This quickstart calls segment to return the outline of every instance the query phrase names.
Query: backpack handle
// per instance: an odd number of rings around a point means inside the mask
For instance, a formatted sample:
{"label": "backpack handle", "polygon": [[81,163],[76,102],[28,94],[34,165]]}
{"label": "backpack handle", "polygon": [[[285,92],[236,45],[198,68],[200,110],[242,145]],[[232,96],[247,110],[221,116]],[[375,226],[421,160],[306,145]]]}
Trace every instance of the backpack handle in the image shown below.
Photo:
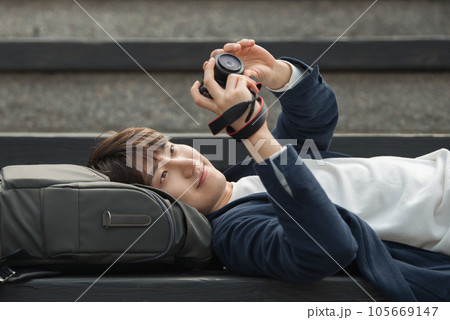
{"label": "backpack handle", "polygon": [[144,214],[122,214],[112,213],[109,211],[107,211],[102,214],[102,224],[105,229],[113,227],[146,227],[150,225],[152,221],[151,216]]}

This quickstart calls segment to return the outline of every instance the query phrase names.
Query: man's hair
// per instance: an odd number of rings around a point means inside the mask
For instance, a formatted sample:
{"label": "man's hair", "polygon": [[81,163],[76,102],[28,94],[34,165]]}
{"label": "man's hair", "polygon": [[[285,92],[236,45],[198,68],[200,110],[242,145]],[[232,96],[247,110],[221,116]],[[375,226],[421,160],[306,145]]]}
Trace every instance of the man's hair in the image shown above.
{"label": "man's hair", "polygon": [[[155,156],[164,149],[165,144],[168,139],[162,134],[153,129],[145,128],[128,128],[118,133],[114,132],[114,134],[100,142],[92,151],[87,166],[95,170],[108,176],[112,182],[135,183],[150,185],[157,162]],[[149,160],[152,165],[152,169],[148,168]],[[151,161],[148,157],[152,157]]]}

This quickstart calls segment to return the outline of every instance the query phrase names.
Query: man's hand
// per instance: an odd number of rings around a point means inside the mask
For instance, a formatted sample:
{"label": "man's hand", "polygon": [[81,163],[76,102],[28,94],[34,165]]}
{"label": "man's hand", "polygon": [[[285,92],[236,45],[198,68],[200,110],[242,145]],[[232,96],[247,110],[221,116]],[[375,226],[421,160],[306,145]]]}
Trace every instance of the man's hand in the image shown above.
{"label": "man's hand", "polygon": [[[240,75],[232,74],[228,76],[225,90],[214,80],[214,67],[215,61],[212,57],[209,61],[204,64],[204,84],[210,94],[215,100],[205,97],[199,92],[200,82],[196,80],[190,91],[192,97],[195,103],[199,106],[220,115],[233,106],[244,101],[249,101],[252,97],[249,89],[258,92],[255,82],[246,75]],[[248,139],[242,141],[251,155],[257,162],[268,157],[281,150],[281,146],[274,138],[267,126],[266,121],[259,130]],[[245,125],[245,119],[247,111],[241,117],[230,125],[237,131]],[[254,115],[260,109],[257,101],[254,110]]]}
{"label": "man's hand", "polygon": [[214,100],[205,97],[199,93],[200,82],[196,81],[190,91],[192,97],[195,103],[199,106],[220,115],[230,108],[239,103],[251,100],[252,99],[252,95],[248,89],[257,92],[259,91],[255,81],[244,75],[230,74],[227,79],[226,88],[224,89],[214,80],[214,71],[215,59],[211,57],[204,67],[204,85]]}
{"label": "man's hand", "polygon": [[278,89],[284,86],[290,79],[292,71],[290,66],[285,62],[281,60],[277,60],[265,49],[255,44],[255,40],[243,39],[235,43],[226,43],[223,48],[212,51],[211,58],[222,52],[227,52],[235,55],[241,59],[245,66],[244,75],[257,78],[264,85],[271,89]]}

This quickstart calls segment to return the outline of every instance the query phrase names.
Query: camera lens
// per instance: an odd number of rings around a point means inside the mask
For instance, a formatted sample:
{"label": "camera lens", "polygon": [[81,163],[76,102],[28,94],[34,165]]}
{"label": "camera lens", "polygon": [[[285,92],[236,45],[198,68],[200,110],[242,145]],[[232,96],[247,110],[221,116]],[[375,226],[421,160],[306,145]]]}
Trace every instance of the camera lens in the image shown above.
{"label": "camera lens", "polygon": [[242,64],[240,60],[236,57],[232,55],[228,54],[222,54],[218,59],[218,63],[225,69],[230,73],[237,72],[242,68]]}
{"label": "camera lens", "polygon": [[229,53],[221,53],[215,56],[216,62],[214,68],[214,77],[216,81],[221,87],[225,88],[228,76],[228,75],[233,74],[244,74],[244,65],[242,61],[237,57]]}

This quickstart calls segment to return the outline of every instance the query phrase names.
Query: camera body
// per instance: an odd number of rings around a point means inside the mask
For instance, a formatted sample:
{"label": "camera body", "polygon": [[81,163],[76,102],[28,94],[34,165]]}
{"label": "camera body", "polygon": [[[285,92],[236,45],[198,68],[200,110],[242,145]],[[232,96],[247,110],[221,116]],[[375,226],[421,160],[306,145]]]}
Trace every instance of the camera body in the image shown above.
{"label": "camera body", "polygon": [[[227,79],[228,75],[233,74],[244,74],[244,65],[242,61],[237,57],[232,54],[228,53],[220,53],[215,56],[215,60],[214,75],[215,80],[221,87],[225,89]],[[199,90],[202,95],[208,98],[213,99],[204,85],[202,80]]]}

